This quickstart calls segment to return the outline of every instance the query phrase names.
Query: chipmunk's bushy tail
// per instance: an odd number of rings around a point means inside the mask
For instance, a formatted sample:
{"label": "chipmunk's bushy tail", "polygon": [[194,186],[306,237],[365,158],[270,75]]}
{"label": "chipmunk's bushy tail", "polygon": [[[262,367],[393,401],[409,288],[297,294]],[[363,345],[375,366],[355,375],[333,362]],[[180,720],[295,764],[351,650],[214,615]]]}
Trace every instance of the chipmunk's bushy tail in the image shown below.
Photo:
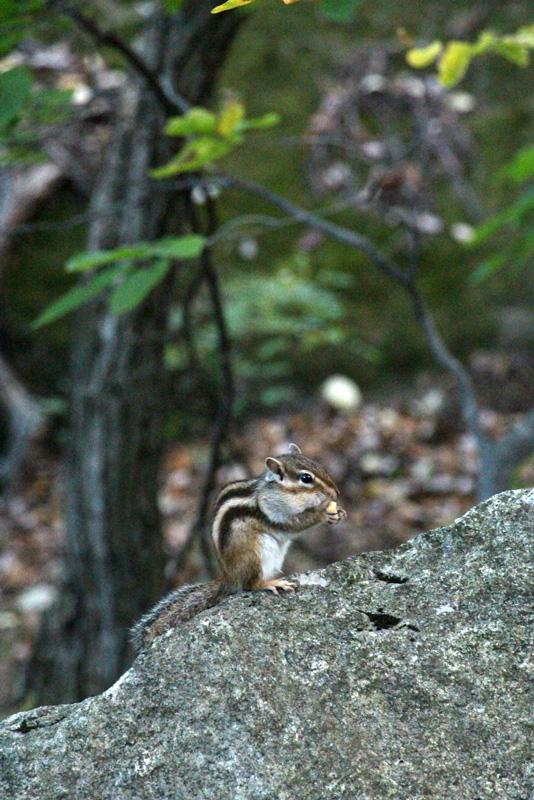
{"label": "chipmunk's bushy tail", "polygon": [[229,586],[222,581],[217,580],[206,583],[184,586],[173,591],[164,597],[145,615],[134,626],[131,631],[131,640],[136,652],[141,652],[156,638],[169,630],[186,622],[201,612],[214,606],[231,593]]}

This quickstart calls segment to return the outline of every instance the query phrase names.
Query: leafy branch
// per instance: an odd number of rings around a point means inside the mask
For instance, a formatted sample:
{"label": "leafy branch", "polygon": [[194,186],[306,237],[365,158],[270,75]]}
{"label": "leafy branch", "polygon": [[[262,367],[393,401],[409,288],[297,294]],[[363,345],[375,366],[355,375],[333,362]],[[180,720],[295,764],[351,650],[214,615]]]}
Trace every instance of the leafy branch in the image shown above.
{"label": "leafy branch", "polygon": [[530,52],[534,47],[534,24],[519,28],[516,33],[502,36],[490,31],[483,31],[475,43],[470,43],[462,41],[451,41],[445,44],[438,39],[424,47],[413,47],[407,51],[406,60],[411,67],[418,69],[423,69],[437,62],[438,75],[442,84],[448,88],[455,86],[465,75],[472,61],[480,55],[496,54],[517,65],[523,67],[528,66],[530,59]]}
{"label": "leafy branch", "polygon": [[[251,4],[252,2],[256,2],[256,0],[227,0],[224,3],[219,5],[212,9],[211,13],[214,14],[240,7]],[[287,5],[299,1],[297,0],[282,0],[283,3]]]}
{"label": "leafy branch", "polygon": [[143,242],[130,246],[122,246],[108,251],[85,252],[70,259],[66,265],[66,270],[75,273],[87,273],[87,280],[77,285],[49,305],[31,326],[36,329],[56,321],[109,289],[107,299],[111,313],[123,314],[136,308],[161,281],[170,269],[172,261],[198,258],[202,252],[205,244],[205,237],[194,233],[180,237],[169,237],[153,242]]}
{"label": "leafy branch", "polygon": [[166,135],[181,138],[188,137],[187,141],[178,154],[167,164],[151,171],[152,176],[156,178],[165,178],[185,172],[197,171],[217,161],[231,152],[243,142],[245,134],[249,130],[269,128],[279,123],[279,114],[269,113],[254,119],[246,119],[244,104],[234,99],[225,103],[217,114],[204,108],[196,107],[189,110],[185,115],[171,118],[165,128]]}

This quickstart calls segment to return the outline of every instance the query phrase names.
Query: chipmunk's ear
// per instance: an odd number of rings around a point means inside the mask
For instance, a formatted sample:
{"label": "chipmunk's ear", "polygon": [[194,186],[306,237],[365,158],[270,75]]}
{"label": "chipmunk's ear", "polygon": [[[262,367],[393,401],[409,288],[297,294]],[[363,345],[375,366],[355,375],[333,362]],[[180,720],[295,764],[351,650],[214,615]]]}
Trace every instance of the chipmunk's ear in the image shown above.
{"label": "chipmunk's ear", "polygon": [[284,467],[281,461],[275,458],[269,457],[265,461],[267,468],[268,472],[267,476],[269,480],[278,480],[279,482],[283,482],[285,475]]}
{"label": "chipmunk's ear", "polygon": [[290,444],[289,445],[288,452],[293,455],[301,455],[301,450],[296,444],[292,443]]}

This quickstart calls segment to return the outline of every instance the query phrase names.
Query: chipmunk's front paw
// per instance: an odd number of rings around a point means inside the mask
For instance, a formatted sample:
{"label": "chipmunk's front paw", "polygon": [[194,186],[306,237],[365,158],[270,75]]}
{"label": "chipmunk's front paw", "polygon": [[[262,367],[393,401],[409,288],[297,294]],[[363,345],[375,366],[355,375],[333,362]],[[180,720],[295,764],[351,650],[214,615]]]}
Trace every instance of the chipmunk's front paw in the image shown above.
{"label": "chipmunk's front paw", "polygon": [[326,508],[327,520],[328,524],[336,524],[340,522],[346,515],[345,510],[337,506],[337,502],[331,501]]}
{"label": "chipmunk's front paw", "polygon": [[286,579],[272,579],[262,584],[259,588],[262,590],[270,591],[277,595],[281,592],[294,592],[299,584],[290,581]]}

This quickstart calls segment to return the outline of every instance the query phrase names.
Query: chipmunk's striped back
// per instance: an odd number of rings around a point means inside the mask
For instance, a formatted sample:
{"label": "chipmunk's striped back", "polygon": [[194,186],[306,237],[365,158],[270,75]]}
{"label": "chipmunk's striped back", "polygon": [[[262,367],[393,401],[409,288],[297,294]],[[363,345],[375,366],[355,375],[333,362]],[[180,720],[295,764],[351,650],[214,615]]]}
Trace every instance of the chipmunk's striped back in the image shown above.
{"label": "chipmunk's striped back", "polygon": [[223,488],[217,497],[212,518],[211,530],[213,542],[218,554],[225,543],[224,542],[231,520],[239,516],[253,515],[257,507],[256,493],[258,485],[258,478],[232,482]]}

